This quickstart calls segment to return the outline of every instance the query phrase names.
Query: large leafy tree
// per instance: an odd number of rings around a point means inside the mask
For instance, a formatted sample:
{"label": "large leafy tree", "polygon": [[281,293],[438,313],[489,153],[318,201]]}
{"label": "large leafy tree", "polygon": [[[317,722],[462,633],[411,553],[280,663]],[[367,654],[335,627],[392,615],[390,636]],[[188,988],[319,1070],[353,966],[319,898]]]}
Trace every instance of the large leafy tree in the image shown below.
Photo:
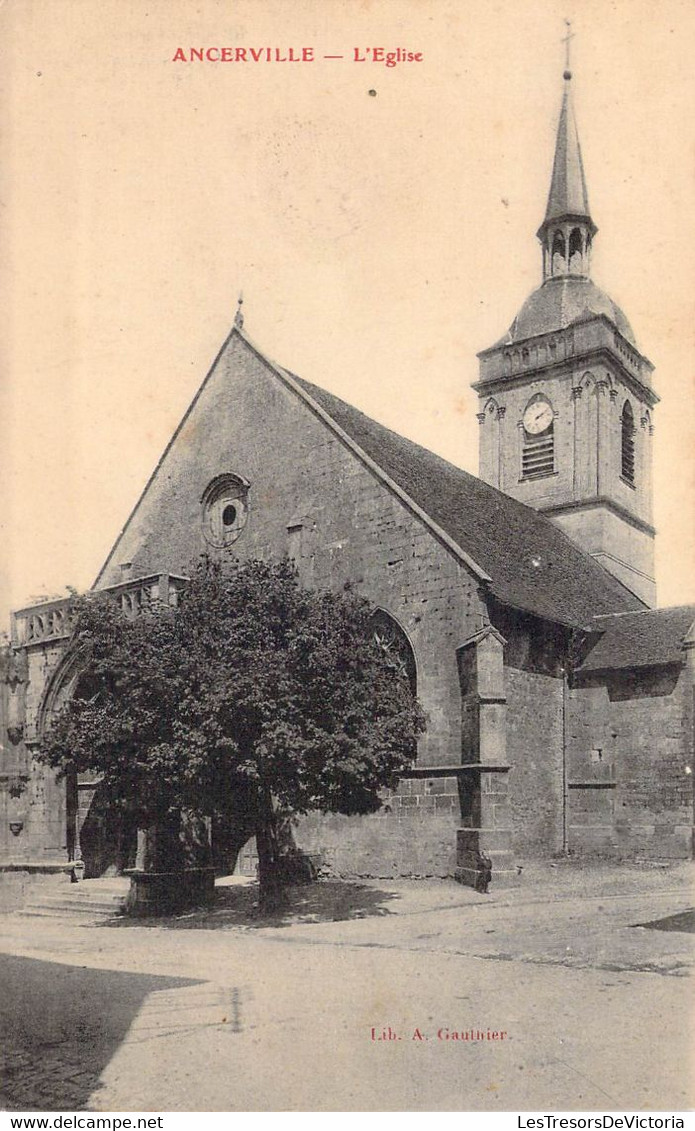
{"label": "large leafy tree", "polygon": [[412,763],[417,736],[425,725],[401,660],[373,631],[373,607],[347,587],[343,592],[314,592],[300,586],[292,563],[228,562],[223,567],[203,558],[174,609],[154,601],[131,620],[103,593],[74,599],[72,648],[79,649],[85,675],[82,694],[71,699],[56,717],[42,747],[43,759],[66,772],[97,771],[108,793],[144,827],[161,827],[173,813],[186,809],[209,815],[234,812],[257,837],[262,894],[268,901],[277,890],[281,871],[279,826],[283,816],[316,810],[353,814],[377,811],[382,788]]}

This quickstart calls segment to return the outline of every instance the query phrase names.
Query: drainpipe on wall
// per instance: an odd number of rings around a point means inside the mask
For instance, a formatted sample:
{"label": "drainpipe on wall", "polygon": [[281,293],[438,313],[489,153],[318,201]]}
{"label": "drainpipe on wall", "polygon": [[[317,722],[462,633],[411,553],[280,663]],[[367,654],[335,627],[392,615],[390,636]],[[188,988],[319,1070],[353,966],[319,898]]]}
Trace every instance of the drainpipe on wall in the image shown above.
{"label": "drainpipe on wall", "polygon": [[689,676],[690,687],[684,721],[688,754],[688,764],[685,768],[685,773],[692,783],[692,812],[691,855],[695,860],[695,778],[693,762],[692,760],[695,756],[695,624],[690,628],[683,641],[682,648],[684,653],[686,669]]}
{"label": "drainpipe on wall", "polygon": [[568,684],[568,669],[563,665],[562,672],[562,851],[563,855],[569,855],[568,836],[568,797],[567,774],[567,701],[569,689]]}

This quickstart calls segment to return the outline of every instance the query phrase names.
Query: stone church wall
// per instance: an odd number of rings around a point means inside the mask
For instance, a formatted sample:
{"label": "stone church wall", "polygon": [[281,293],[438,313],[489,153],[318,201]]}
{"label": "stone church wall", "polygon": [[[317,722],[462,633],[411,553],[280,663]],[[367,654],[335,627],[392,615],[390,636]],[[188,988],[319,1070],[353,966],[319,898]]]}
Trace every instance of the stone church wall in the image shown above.
{"label": "stone church wall", "polygon": [[673,666],[583,676],[570,693],[568,720],[568,829],[570,850],[577,853],[598,853],[618,858],[681,859],[692,855],[693,686],[688,667]]}
{"label": "stone church wall", "polygon": [[512,845],[521,863],[524,857],[552,856],[562,850],[562,698],[563,694],[562,679],[535,671],[506,667],[508,733],[507,750],[510,764],[509,791],[512,822]]}
{"label": "stone church wall", "polygon": [[[466,824],[478,835],[478,826],[510,836],[518,860],[561,851],[568,789],[570,846],[573,850],[673,857],[688,855],[692,817],[688,807],[692,745],[692,680],[685,670],[586,680],[566,694],[564,668],[569,631],[490,600],[484,607],[477,578],[291,387],[239,336],[233,334],[156,471],[97,582],[102,588],[166,573],[185,577],[203,552],[253,558],[293,557],[304,585],[338,589],[348,582],[398,622],[412,646],[417,672],[417,692],[428,719],[414,772],[386,795],[384,808],[376,815],[357,818],[312,814],[299,820],[296,839],[303,849],[321,856],[331,871],[343,875],[452,875],[457,867],[456,832]],[[65,789],[46,771],[35,767],[25,794],[26,814],[22,831],[5,850],[47,860],[66,859]],[[486,757],[462,718],[461,650],[480,637],[488,619],[504,640],[497,689],[475,687],[467,715],[486,735]],[[219,550],[206,541],[206,501],[211,483],[224,474],[248,485],[248,517],[236,541]],[[61,654],[62,646],[29,643],[20,687],[27,767],[45,684]],[[483,781],[473,808],[486,808],[485,820],[471,811],[473,777],[451,773],[459,764],[479,761],[497,765]],[[6,714],[15,693],[7,682],[0,690]],[[569,736],[568,762],[563,759],[564,734]]]}
{"label": "stone church wall", "polygon": [[[456,649],[483,626],[483,612],[476,579],[326,425],[241,339],[233,336],[178,435],[169,447],[97,584],[102,587],[165,571],[186,576],[202,552],[235,554],[242,558],[293,557],[303,582],[313,588],[340,587],[348,581],[399,622],[409,639],[416,659],[418,693],[429,723],[419,745],[418,765],[445,767],[462,761],[461,698]],[[322,851],[329,865],[344,874],[453,874],[460,812],[455,778],[405,780],[382,813],[368,818],[308,817],[299,838],[304,847]],[[203,534],[203,495],[212,479],[228,472],[248,480],[248,521],[237,541],[227,551],[211,550]],[[43,679],[33,685],[31,695],[40,696]]]}
{"label": "stone church wall", "polygon": [[401,780],[396,791],[385,793],[385,805],[379,813],[362,817],[312,814],[299,820],[296,835],[297,844],[306,852],[320,856],[333,875],[385,877],[453,876],[456,869],[456,832],[461,827],[459,794],[455,776]]}
{"label": "stone church wall", "polygon": [[493,622],[505,638],[505,685],[507,701],[507,758],[511,768],[509,774],[509,792],[512,826],[512,844],[519,861],[525,857],[550,856],[562,851],[563,791],[563,657],[567,643],[565,631],[559,626],[551,625],[521,613],[498,609],[491,612]]}
{"label": "stone church wall", "polygon": [[166,569],[185,575],[207,546],[202,532],[201,497],[211,479],[228,471],[249,480],[247,525],[229,552],[241,557],[278,558],[290,554],[295,560],[304,583],[316,588],[342,586],[347,580],[398,621],[410,639],[416,657],[419,695],[428,714],[428,730],[421,743],[420,760],[427,765],[460,761],[460,699],[455,649],[482,626],[481,607],[475,579],[433,535],[346,447],[243,341],[234,337],[177,438],[168,451],[99,582],[103,586]]}
{"label": "stone church wall", "polygon": [[562,512],[553,516],[553,521],[574,541],[579,544],[608,570],[650,607],[656,606],[656,590],[654,578],[654,538],[649,532],[641,529],[604,507]]}
{"label": "stone church wall", "polygon": [[29,861],[38,864],[60,863],[66,859],[66,831],[65,786],[53,771],[35,762],[32,755],[38,707],[47,679],[61,655],[61,647],[55,645],[47,648],[39,647],[16,651],[6,648],[0,657],[0,863],[12,865]]}

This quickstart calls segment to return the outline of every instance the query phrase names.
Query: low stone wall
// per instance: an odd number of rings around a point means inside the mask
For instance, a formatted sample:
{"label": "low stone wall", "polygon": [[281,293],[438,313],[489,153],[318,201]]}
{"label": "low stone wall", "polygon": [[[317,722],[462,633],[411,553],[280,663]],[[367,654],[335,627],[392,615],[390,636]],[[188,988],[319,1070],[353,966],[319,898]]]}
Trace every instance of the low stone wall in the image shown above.
{"label": "low stone wall", "polygon": [[660,823],[630,822],[617,820],[613,823],[591,823],[591,818],[586,814],[586,823],[581,823],[575,809],[572,824],[569,829],[569,846],[572,856],[597,856],[617,861],[639,860],[670,861],[691,859],[694,854],[694,830],[692,825],[665,820]]}
{"label": "low stone wall", "polygon": [[313,813],[299,819],[295,832],[297,846],[311,855],[318,855],[329,873],[341,877],[366,877],[383,878],[431,876],[454,877],[456,870],[456,835],[461,822],[457,780],[454,776],[402,780],[396,792],[387,794],[381,811],[373,815],[348,817]]}

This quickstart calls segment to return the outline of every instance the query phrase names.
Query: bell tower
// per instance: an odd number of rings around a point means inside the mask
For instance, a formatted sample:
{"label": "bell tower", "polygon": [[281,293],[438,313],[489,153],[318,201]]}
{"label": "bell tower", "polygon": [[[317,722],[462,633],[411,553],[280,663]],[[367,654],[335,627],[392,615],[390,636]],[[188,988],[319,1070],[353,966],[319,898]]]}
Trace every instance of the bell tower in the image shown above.
{"label": "bell tower", "polygon": [[542,251],[542,282],[522,306],[504,338],[479,354],[480,376],[474,387],[479,396],[480,446],[480,476],[488,483],[551,517],[569,536],[650,607],[656,603],[652,514],[652,413],[658,398],[651,387],[652,365],[639,351],[630,325],[620,308],[591,279],[591,248],[597,230],[590,213],[582,157],[573,106],[568,36],[564,86],[547,207],[537,235]]}

